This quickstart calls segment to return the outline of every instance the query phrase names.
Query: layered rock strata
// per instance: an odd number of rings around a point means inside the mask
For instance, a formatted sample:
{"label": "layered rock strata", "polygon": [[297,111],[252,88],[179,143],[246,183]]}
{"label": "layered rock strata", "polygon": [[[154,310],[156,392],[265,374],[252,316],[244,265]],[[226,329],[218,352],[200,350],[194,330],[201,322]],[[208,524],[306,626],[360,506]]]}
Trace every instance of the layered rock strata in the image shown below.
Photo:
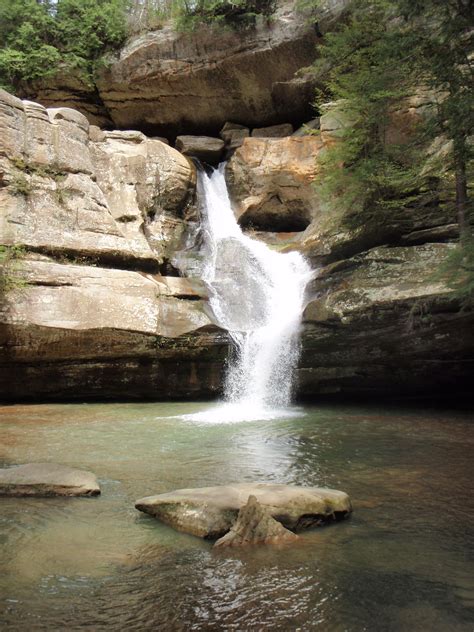
{"label": "layered rock strata", "polygon": [[[187,158],[161,141],[136,131],[103,132],[78,112],[66,108],[48,109],[0,92],[0,238],[4,257],[0,319],[0,392],[5,399],[163,398],[208,396],[220,390],[228,340],[226,334],[217,328],[207,307],[207,291],[187,250],[200,225],[195,203],[195,169]],[[318,171],[317,156],[337,140],[344,122],[335,103],[320,119],[320,132],[281,138],[248,136],[249,129],[232,123],[222,130],[223,139],[236,150],[227,166],[227,177],[235,211],[243,228],[279,250],[298,249],[311,260],[317,273],[309,288],[302,335],[302,359],[298,374],[300,395],[311,398],[327,393],[428,395],[469,391],[474,349],[472,312],[463,307],[441,270],[455,247],[459,228],[451,206],[437,203],[434,195],[428,203],[387,217],[385,221],[353,226],[343,207],[329,210],[314,184]],[[417,109],[413,105],[395,114],[392,134],[396,134],[397,122],[413,118]],[[189,279],[176,276],[179,262],[186,261]]]}
{"label": "layered rock strata", "polygon": [[158,140],[146,138],[141,132],[104,132],[92,126],[82,114],[66,108],[49,110],[0,92],[0,243],[5,245],[0,316],[0,393],[11,401],[28,398],[67,399],[200,396],[215,393],[220,387],[222,366],[227,346],[226,337],[214,324],[206,309],[206,289],[199,279],[179,279],[170,261],[186,241],[188,232],[196,226],[197,217],[194,205],[195,168],[183,155]]}
{"label": "layered rock strata", "polygon": [[[302,355],[298,375],[299,395],[312,399],[322,394],[440,396],[470,393],[470,374],[474,359],[474,319],[472,311],[464,308],[443,270],[457,243],[458,227],[452,205],[440,204],[432,194],[430,203],[395,213],[383,220],[354,225],[343,206],[329,208],[317,189],[318,157],[327,146],[337,141],[346,123],[337,103],[331,104],[320,120],[320,133],[286,138],[246,138],[228,163],[226,172],[236,213],[242,226],[253,236],[280,250],[297,249],[311,260],[315,269],[315,278],[308,288],[308,305],[303,316]],[[409,136],[407,127],[397,133],[397,124],[417,116],[416,109],[410,102],[405,110],[395,113],[391,132],[400,142]],[[428,154],[427,169],[431,159]]]}
{"label": "layered rock strata", "polygon": [[[65,106],[78,108],[94,124],[122,129],[139,129],[148,133],[173,138],[179,134],[217,134],[225,122],[230,120],[247,125],[260,126],[290,121],[297,124],[311,117],[314,81],[306,74],[296,76],[297,72],[309,66],[314,61],[318,32],[307,13],[295,9],[295,2],[279,0],[276,12],[269,21],[259,17],[255,28],[239,29],[205,26],[192,31],[180,32],[167,23],[161,29],[134,36],[119,53],[98,75],[93,90],[78,78],[60,75],[29,87],[29,96],[49,107]],[[343,9],[344,2],[330,2],[322,29]]]}

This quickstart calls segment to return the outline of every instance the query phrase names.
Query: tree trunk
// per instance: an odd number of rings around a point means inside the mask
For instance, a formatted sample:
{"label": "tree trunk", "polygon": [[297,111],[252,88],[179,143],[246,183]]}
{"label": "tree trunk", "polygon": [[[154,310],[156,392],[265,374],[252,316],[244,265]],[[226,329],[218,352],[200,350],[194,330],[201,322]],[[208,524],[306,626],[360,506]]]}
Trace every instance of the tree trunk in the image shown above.
{"label": "tree trunk", "polygon": [[455,179],[456,193],[456,198],[455,202],[460,235],[461,242],[470,235],[470,219],[468,215],[468,195],[466,169],[465,154],[465,138],[459,138],[454,140],[453,146],[454,158]]}

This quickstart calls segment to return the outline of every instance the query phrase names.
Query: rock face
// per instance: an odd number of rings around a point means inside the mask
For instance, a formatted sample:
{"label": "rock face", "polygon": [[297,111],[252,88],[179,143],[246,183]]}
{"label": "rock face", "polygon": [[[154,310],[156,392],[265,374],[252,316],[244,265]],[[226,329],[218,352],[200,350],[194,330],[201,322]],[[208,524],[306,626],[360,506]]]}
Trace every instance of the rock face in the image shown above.
{"label": "rock face", "polygon": [[[458,236],[458,228],[452,207],[434,203],[420,206],[407,212],[394,212],[384,221],[354,225],[342,207],[329,212],[314,185],[317,174],[317,157],[327,146],[337,142],[346,123],[337,103],[329,106],[321,118],[319,134],[277,139],[247,138],[228,163],[226,174],[236,214],[242,226],[254,236],[281,250],[298,250],[311,260],[317,273],[308,290],[308,304],[303,317],[302,354],[298,375],[300,395],[311,399],[321,394],[376,395],[403,394],[413,396],[470,392],[470,367],[474,358],[474,319],[472,311],[462,309],[458,298],[442,273],[443,266],[452,252]],[[400,143],[405,136],[396,133],[396,122],[415,116],[409,103],[406,112],[396,112],[392,132]],[[293,232],[275,233],[281,229]]]}
{"label": "rock face", "polygon": [[469,372],[467,368],[472,362],[474,346],[473,314],[468,311],[462,311],[452,289],[435,275],[452,250],[454,243],[426,243],[410,247],[377,247],[322,268],[311,289],[317,298],[310,302],[304,313],[303,352],[299,372],[300,394],[311,398],[316,393],[336,393],[354,395],[379,395],[408,394],[413,396],[469,393]]}
{"label": "rock face", "polygon": [[[103,132],[74,109],[43,107],[0,91],[0,242],[13,252],[0,280],[0,395],[11,400],[32,399],[159,398],[211,396],[221,388],[229,336],[217,328],[207,306],[208,290],[197,277],[199,267],[190,250],[200,225],[195,200],[196,171],[188,158],[161,141],[134,130]],[[452,206],[431,202],[403,212],[395,211],[383,221],[355,225],[343,207],[328,210],[315,185],[318,155],[337,140],[346,122],[336,102],[308,125],[314,133],[281,137],[249,137],[249,127],[230,121],[222,129],[218,147],[232,154],[226,173],[236,214],[242,227],[279,250],[299,250],[310,259],[318,273],[309,288],[302,335],[299,395],[310,398],[328,393],[377,395],[398,394],[469,393],[474,347],[472,311],[464,310],[441,272],[455,245],[459,231]],[[403,143],[421,106],[416,100],[393,113],[392,138]],[[426,169],[446,150],[446,142],[438,138],[427,152]],[[219,267],[239,266],[228,243]],[[229,305],[242,300],[229,288]],[[175,276],[181,264],[189,278]],[[256,314],[259,306],[248,304],[246,309]],[[265,110],[257,124],[265,122]]]}
{"label": "rock face", "polygon": [[26,399],[161,398],[211,395],[220,389],[222,366],[226,357],[227,339],[206,314],[204,289],[197,281],[82,265],[59,264],[47,258],[38,258],[32,255],[17,263],[13,272],[27,284],[10,290],[0,309],[0,343],[3,350],[0,366],[0,390],[4,397],[15,400]]}
{"label": "rock face", "polygon": [[182,135],[177,137],[175,145],[178,150],[185,155],[197,158],[201,161],[213,165],[217,165],[222,157],[224,146],[224,141],[218,138],[203,136]]}
{"label": "rock face", "polygon": [[94,142],[89,139],[89,123],[82,114],[66,108],[47,110],[40,105],[22,101],[1,90],[0,97],[0,171],[3,185],[0,191],[2,214],[0,229],[1,243],[13,243],[47,254],[53,253],[76,257],[90,257],[107,263],[132,264],[143,268],[156,269],[167,255],[168,246],[175,250],[183,231],[186,213],[194,194],[195,172],[185,157],[163,143],[148,139],[139,132],[93,132]]}
{"label": "rock face", "polygon": [[277,232],[289,232],[302,231],[308,226],[318,209],[318,199],[311,185],[314,180],[317,169],[315,159],[322,146],[321,139],[315,136],[297,137],[290,136],[285,138],[246,138],[228,163],[226,173],[230,194],[233,199],[235,212],[242,227]]}
{"label": "rock face", "polygon": [[[239,30],[205,27],[189,32],[178,32],[170,25],[132,38],[116,60],[98,76],[94,92],[79,80],[61,76],[44,84],[32,85],[30,97],[49,107],[60,105],[76,107],[87,116],[92,123],[124,129],[136,129],[170,138],[180,134],[217,134],[227,120],[253,126],[260,126],[290,121],[297,123],[311,118],[313,94],[313,79],[303,77],[295,78],[295,73],[311,64],[315,57],[317,35],[308,15],[295,9],[294,2],[279,1],[277,11],[270,21],[258,20],[255,28]],[[341,11],[343,2],[332,3],[331,17]]]}
{"label": "rock face", "polygon": [[135,504],[136,508],[157,518],[161,521],[179,530],[204,538],[219,538],[228,532],[234,523],[240,510],[247,502],[250,496],[254,496],[260,505],[266,509],[272,517],[288,529],[296,531],[330,520],[344,518],[352,511],[350,499],[344,492],[322,488],[307,488],[275,484],[249,483],[226,486],[191,489],[185,489],[140,499]]}
{"label": "rock face", "polygon": [[68,467],[63,465],[47,463],[33,463],[0,470],[0,496],[38,496],[42,497],[61,496],[96,496],[100,494],[100,488],[95,475],[89,472]]}
{"label": "rock face", "polygon": [[198,279],[169,278],[169,272],[176,273],[170,262],[197,222],[194,209],[195,169],[188,159],[165,144],[135,131],[104,132],[90,125],[82,114],[66,108],[48,110],[37,104],[22,101],[0,91],[0,243],[15,249],[17,259],[9,264],[3,275],[12,282],[0,285],[4,294],[0,306],[0,391],[5,399],[63,399],[191,396],[214,393],[219,387],[227,340],[210,319],[205,310],[206,290]]}
{"label": "rock face", "polygon": [[243,546],[253,544],[279,544],[293,542],[299,539],[297,535],[286,529],[271,516],[270,512],[261,505],[257,500],[255,496],[249,496],[247,504],[239,510],[237,519],[228,533],[214,543],[214,548],[224,548],[238,546]]}

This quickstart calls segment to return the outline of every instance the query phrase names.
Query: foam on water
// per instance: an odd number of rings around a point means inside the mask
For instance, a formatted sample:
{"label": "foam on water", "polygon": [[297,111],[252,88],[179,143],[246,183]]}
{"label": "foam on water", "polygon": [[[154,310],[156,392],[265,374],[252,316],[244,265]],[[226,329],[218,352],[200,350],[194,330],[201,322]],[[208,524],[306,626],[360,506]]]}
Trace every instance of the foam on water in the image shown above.
{"label": "foam on water", "polygon": [[305,416],[304,410],[296,407],[275,408],[268,406],[263,406],[259,407],[251,404],[247,405],[243,402],[219,402],[218,404],[203,411],[197,413],[185,414],[177,416],[180,420],[189,421],[199,424],[228,424],[244,422],[263,421],[268,421],[276,419],[291,419]]}
{"label": "foam on water", "polygon": [[296,252],[283,254],[270,249],[267,245],[244,235],[232,211],[224,176],[224,164],[209,176],[205,172],[200,172],[200,186],[204,199],[204,212],[203,225],[205,237],[202,252],[202,276],[211,290],[210,305],[220,326],[228,330],[234,343],[234,353],[229,362],[225,381],[224,396],[225,401],[220,407],[186,417],[194,421],[215,423],[269,419],[294,415],[294,411],[287,409],[291,401],[294,373],[299,357],[299,333],[301,316],[304,306],[305,288],[313,273],[302,255]]}

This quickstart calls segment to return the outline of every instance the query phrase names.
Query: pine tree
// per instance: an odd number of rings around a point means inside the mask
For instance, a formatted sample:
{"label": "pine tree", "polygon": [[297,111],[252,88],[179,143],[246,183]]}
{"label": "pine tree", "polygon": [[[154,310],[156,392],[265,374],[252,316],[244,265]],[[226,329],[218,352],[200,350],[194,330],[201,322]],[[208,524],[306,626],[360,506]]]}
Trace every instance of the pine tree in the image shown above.
{"label": "pine tree", "polygon": [[455,174],[456,206],[459,226],[462,239],[469,238],[472,231],[467,176],[469,163],[472,159],[472,150],[468,141],[474,131],[474,29],[474,4],[469,0],[397,0],[398,8],[405,21],[417,35],[416,50],[416,63],[423,81],[439,94],[438,105],[434,118],[435,132],[444,134],[452,143],[452,167]]}
{"label": "pine tree", "polygon": [[90,81],[97,63],[101,56],[107,51],[119,47],[126,37],[126,0],[0,0],[0,85],[12,91],[18,90],[22,83],[42,79],[55,74],[61,69],[69,71],[73,68]]}

